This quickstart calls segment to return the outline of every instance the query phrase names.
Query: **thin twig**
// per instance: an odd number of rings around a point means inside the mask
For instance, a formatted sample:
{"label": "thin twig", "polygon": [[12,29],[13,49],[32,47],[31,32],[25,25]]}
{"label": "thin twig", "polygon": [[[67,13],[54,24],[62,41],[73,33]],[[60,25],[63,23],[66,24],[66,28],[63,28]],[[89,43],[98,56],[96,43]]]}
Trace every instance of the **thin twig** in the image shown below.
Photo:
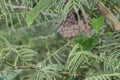
{"label": "thin twig", "polygon": [[15,68],[15,66],[6,61],[2,60],[2,62],[13,68]]}
{"label": "thin twig", "polygon": [[[67,72],[60,72],[60,74],[66,77],[72,76]],[[76,77],[84,77],[85,79],[86,76],[82,74],[75,74]]]}
{"label": "thin twig", "polygon": [[10,63],[6,61],[2,60],[3,63],[6,64],[11,67],[15,69],[35,69],[35,67],[31,66],[15,66]]}
{"label": "thin twig", "polygon": [[[31,66],[15,66],[10,63],[6,61],[2,60],[3,63],[6,64],[11,67],[15,69],[37,69],[35,67]],[[62,75],[66,77],[72,76],[67,72],[60,72],[58,73]],[[80,74],[75,74],[77,78],[78,77],[84,77],[85,78],[87,76]]]}

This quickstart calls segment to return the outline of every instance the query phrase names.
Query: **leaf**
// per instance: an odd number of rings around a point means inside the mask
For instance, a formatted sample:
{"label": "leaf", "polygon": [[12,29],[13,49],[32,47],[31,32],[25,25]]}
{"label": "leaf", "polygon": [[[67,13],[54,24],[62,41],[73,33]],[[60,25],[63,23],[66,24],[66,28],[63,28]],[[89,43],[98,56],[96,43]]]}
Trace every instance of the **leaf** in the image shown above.
{"label": "leaf", "polygon": [[[32,76],[36,78],[34,80],[54,80],[55,77],[61,77],[61,75],[60,72],[65,69],[64,68],[65,66],[63,65],[52,64],[52,65],[50,64],[49,65],[44,65],[40,63],[37,66],[39,68],[36,70],[35,76]],[[33,79],[32,80],[33,80]]]}
{"label": "leaf", "polygon": [[119,77],[120,75],[120,73],[112,73],[110,74],[103,74],[95,76],[85,78],[85,80],[111,80],[110,76],[111,77]]}
{"label": "leaf", "polygon": [[87,51],[91,51],[94,47],[98,41],[99,39],[98,35],[96,34],[95,34],[90,37],[87,36],[83,34],[81,34],[77,36],[74,38],[74,44],[80,44],[82,46],[83,50]]}
{"label": "leaf", "polygon": [[93,18],[92,21],[92,25],[93,29],[94,29],[98,32],[104,23],[104,18],[101,16],[97,18]]}
{"label": "leaf", "polygon": [[40,0],[39,3],[34,7],[36,8],[32,8],[34,9],[26,16],[26,21],[28,26],[29,26],[33,23],[34,19],[38,16],[41,11],[46,9],[49,8],[53,1],[54,0]]}
{"label": "leaf", "polygon": [[[75,76],[76,76],[77,69],[79,68],[80,70],[79,66],[87,64],[85,63],[88,62],[88,56],[91,58],[98,59],[98,57],[90,52],[88,51],[86,51],[82,50],[82,48],[79,44],[75,44],[73,47],[73,48],[69,55],[67,59],[67,62],[66,69],[68,69],[68,70],[70,74],[70,75]],[[81,47],[81,50],[78,51],[78,49],[80,49]]]}
{"label": "leaf", "polygon": [[4,71],[0,73],[0,80],[12,80],[19,74],[24,70],[20,69],[17,69],[19,70],[15,70],[8,72],[10,71]]}

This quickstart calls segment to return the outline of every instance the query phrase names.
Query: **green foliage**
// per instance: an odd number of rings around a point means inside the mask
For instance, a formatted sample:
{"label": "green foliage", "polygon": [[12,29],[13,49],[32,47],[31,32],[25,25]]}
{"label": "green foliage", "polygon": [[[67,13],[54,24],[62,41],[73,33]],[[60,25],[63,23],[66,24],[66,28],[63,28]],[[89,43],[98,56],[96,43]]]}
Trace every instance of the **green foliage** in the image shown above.
{"label": "green foliage", "polygon": [[30,26],[33,22],[35,18],[39,15],[39,13],[45,9],[50,7],[50,4],[54,3],[53,2],[53,0],[47,0],[49,1],[44,0],[40,0],[39,2],[35,7],[29,14],[28,16],[27,14],[26,21],[28,26]]}
{"label": "green foliage", "polygon": [[[7,80],[119,80],[120,78],[120,45],[119,47],[120,41],[120,31],[112,33],[106,36],[104,32],[99,32],[102,26],[105,26],[104,19],[94,7],[95,7],[97,0],[0,0],[0,79]],[[60,23],[66,19],[70,11],[77,13],[78,23],[81,19],[79,12],[80,11],[85,21],[87,18],[86,14],[90,14],[92,18],[91,24],[93,29],[97,30],[97,33],[92,33],[88,36],[84,34],[80,34],[76,36],[72,42],[68,41],[60,36],[57,32],[57,28]],[[102,0],[104,4],[110,8],[117,17],[120,20],[119,12],[120,14],[118,7],[117,0]],[[95,19],[97,16],[101,16]],[[68,1],[67,3],[64,1]]]}
{"label": "green foliage", "polygon": [[[30,47],[23,45],[19,46],[13,45],[11,45],[9,46],[0,50],[2,51],[0,52],[1,56],[2,59],[6,59],[10,57],[15,57],[14,65],[16,66],[18,63],[18,61],[20,65],[20,63],[23,65],[28,65],[30,61],[31,62],[33,59],[33,57],[38,53],[32,50],[28,48]],[[19,60],[20,60],[21,61],[19,61]],[[21,63],[21,62],[22,62],[23,63]]]}
{"label": "green foliage", "polygon": [[79,35],[75,37],[73,45],[74,44],[77,45],[75,44],[80,44],[82,46],[83,50],[90,51],[91,51],[98,42],[99,38],[97,34],[95,34],[90,37],[86,36],[88,35],[83,34],[79,34]]}
{"label": "green foliage", "polygon": [[[60,65],[63,65],[61,64],[65,63],[63,56],[62,55],[61,57],[59,53],[63,50],[64,50],[67,45],[66,43],[65,45],[61,47],[54,52],[50,53],[52,52],[49,51],[46,53],[50,55],[48,56],[46,56],[46,57],[43,61],[39,62],[43,64],[44,65],[49,64],[53,65],[51,64],[56,64],[56,63]],[[63,53],[63,55],[64,55],[64,54]]]}
{"label": "green foliage", "polygon": [[0,73],[0,80],[12,80],[24,70],[20,69],[18,70],[5,70]]}
{"label": "green foliage", "polygon": [[62,77],[60,73],[64,68],[64,66],[60,65],[54,65],[56,64],[51,65],[47,65],[43,66],[43,64],[38,64],[37,66],[38,68],[35,73],[34,75],[36,75],[32,78],[35,80],[54,80],[55,77],[59,78]]}
{"label": "green foliage", "polygon": [[110,76],[111,77],[112,77],[116,76],[119,77],[120,75],[120,73],[114,73],[112,74],[105,74],[97,76],[90,77],[85,79],[86,80],[95,80],[93,79],[98,80],[111,80]]}
{"label": "green foliage", "polygon": [[92,23],[91,24],[93,28],[94,29],[98,32],[104,23],[104,18],[101,16],[97,18],[92,18]]}
{"label": "green foliage", "polygon": [[[83,47],[85,46],[84,44],[82,48],[82,45],[78,44],[74,45],[74,46],[68,57],[67,62],[67,68],[69,71],[70,75],[75,76],[76,76],[80,73],[85,74],[84,77],[85,75],[85,80],[94,80],[92,79],[99,80],[108,80],[106,79],[113,80],[111,79],[115,80],[119,79],[120,72],[119,68],[120,70],[120,65],[119,56],[120,58],[119,51],[119,46],[118,48],[119,42],[119,32],[116,32],[111,35],[113,36],[109,35],[111,36],[106,40],[102,42],[104,44],[100,44],[103,46],[100,46],[97,48],[101,50],[97,53],[99,53],[99,57],[97,54],[96,56],[97,50],[96,50],[95,54],[94,52],[92,53],[88,51],[85,51]],[[81,39],[79,38],[83,38],[82,37],[78,38],[80,39],[81,42]],[[113,43],[114,45],[111,44]],[[80,77],[79,79],[81,79]]]}
{"label": "green foliage", "polygon": [[77,69],[81,66],[85,66],[85,64],[89,63],[89,57],[92,58],[97,59],[98,57],[97,56],[92,54],[91,52],[82,50],[82,46],[81,45],[81,50],[80,51],[76,51],[80,48],[80,45],[78,44],[76,44],[73,48],[68,57],[67,62],[67,69],[70,71],[68,72],[75,76],[76,74]]}

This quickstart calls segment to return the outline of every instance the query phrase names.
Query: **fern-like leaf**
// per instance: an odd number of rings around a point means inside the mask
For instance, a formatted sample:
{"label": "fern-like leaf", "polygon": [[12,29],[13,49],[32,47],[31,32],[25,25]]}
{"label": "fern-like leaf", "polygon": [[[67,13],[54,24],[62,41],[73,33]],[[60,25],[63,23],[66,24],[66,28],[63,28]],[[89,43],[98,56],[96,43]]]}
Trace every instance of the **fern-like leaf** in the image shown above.
{"label": "fern-like leaf", "polygon": [[60,72],[63,70],[64,66],[60,65],[55,65],[57,64],[43,66],[42,64],[40,65],[41,64],[37,65],[37,69],[38,68],[35,73],[34,77],[32,77],[32,79],[37,80],[53,80],[59,77],[60,78],[61,77]]}
{"label": "fern-like leaf", "polygon": [[55,52],[51,53],[47,52],[50,54],[44,59],[42,59],[44,60],[39,63],[38,62],[38,66],[40,64],[46,65],[49,64],[56,64],[63,65],[61,64],[65,63],[65,61],[63,57],[64,56],[60,56],[62,55],[66,55],[61,53],[61,55],[60,52],[65,49],[65,47],[69,44],[65,44],[65,45],[56,50]]}
{"label": "fern-like leaf", "polygon": [[1,72],[0,73],[0,80],[12,80],[24,70],[21,69],[17,69],[19,70],[5,70]]}
{"label": "fern-like leaf", "polygon": [[1,52],[2,57],[1,55],[2,59],[6,59],[10,57],[10,56],[14,56],[12,57],[15,58],[14,63],[15,67],[18,63],[18,61],[21,61],[22,66],[23,65],[27,65],[32,61],[34,56],[36,56],[37,52],[31,49],[30,48],[29,46],[21,45],[22,46],[11,45],[7,47],[2,49]]}
{"label": "fern-like leaf", "polygon": [[89,77],[84,80],[112,80],[111,77],[118,77],[119,79],[116,80],[119,80],[120,79],[119,77],[120,75],[120,73],[113,73],[109,74],[104,74],[96,76]]}
{"label": "fern-like leaf", "polygon": [[83,50],[79,51],[78,49],[80,49],[80,45],[78,44],[76,44],[73,48],[71,52],[68,57],[67,62],[67,69],[69,70],[70,74],[75,75],[77,71],[78,67],[83,66],[81,65],[86,65],[84,64],[90,61],[88,61],[89,59],[88,60],[89,56],[91,58],[98,59],[98,56],[95,55],[90,52],[86,51],[81,51]]}

